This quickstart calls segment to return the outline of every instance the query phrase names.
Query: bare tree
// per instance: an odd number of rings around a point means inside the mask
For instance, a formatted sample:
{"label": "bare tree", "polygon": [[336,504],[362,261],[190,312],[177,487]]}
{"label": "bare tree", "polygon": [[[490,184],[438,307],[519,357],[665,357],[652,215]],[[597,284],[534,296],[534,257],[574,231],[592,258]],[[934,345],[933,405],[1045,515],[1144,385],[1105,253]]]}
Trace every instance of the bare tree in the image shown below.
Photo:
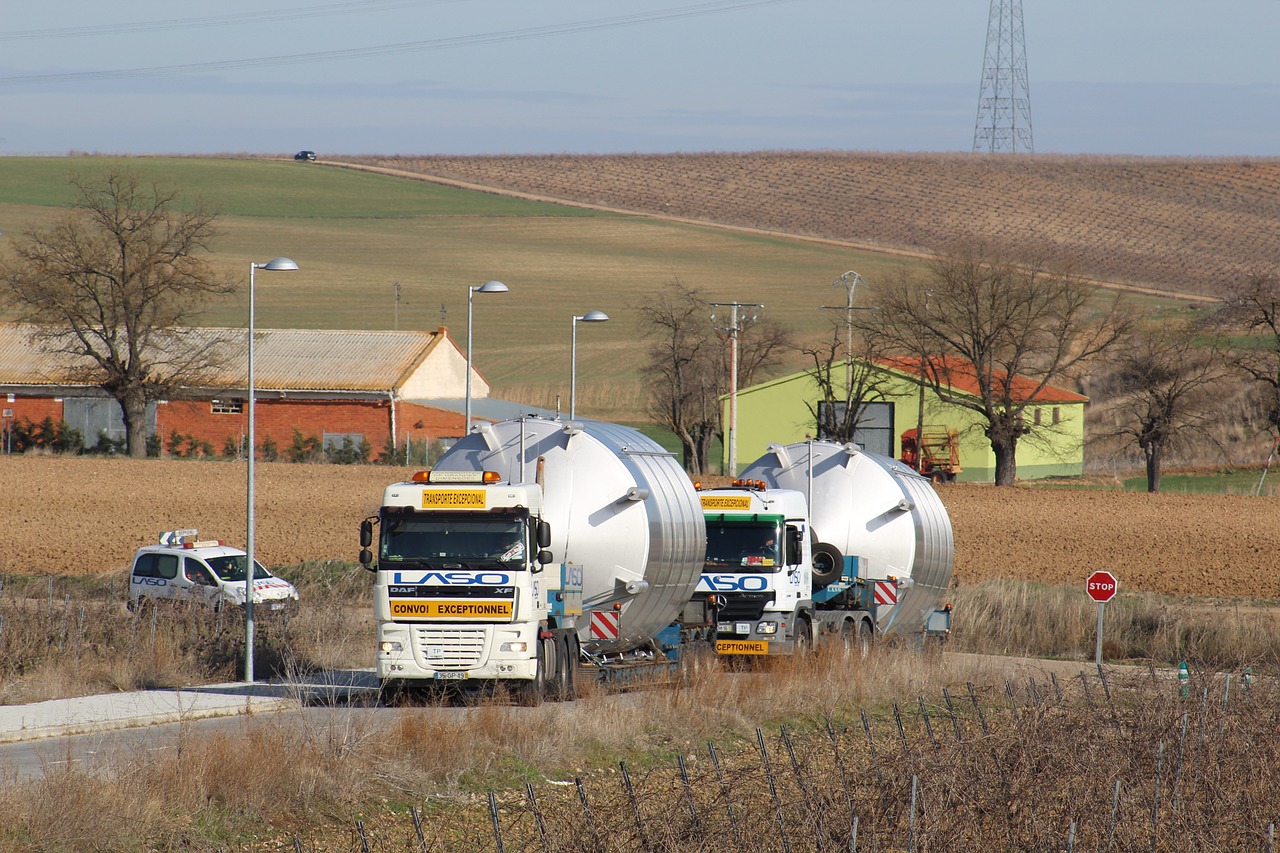
{"label": "bare tree", "polygon": [[101,387],[121,405],[130,456],[140,457],[146,454],[146,406],[194,380],[217,360],[212,344],[200,346],[190,342],[182,332],[209,296],[235,292],[230,279],[215,273],[199,255],[208,249],[217,216],[197,204],[190,210],[178,210],[179,192],[156,184],[145,185],[137,175],[116,166],[97,178],[71,177],[77,198],[49,228],[30,228],[15,243],[11,257],[0,262],[0,283],[26,321],[36,325],[33,344],[74,356],[84,367],[75,378]]}
{"label": "bare tree", "polygon": [[1135,442],[1143,453],[1146,468],[1148,492],[1159,492],[1163,465],[1169,453],[1203,442],[1219,444],[1213,429],[1219,425],[1223,381],[1229,376],[1229,368],[1222,345],[1217,338],[1207,337],[1191,323],[1175,323],[1166,321],[1147,330],[1131,334],[1120,345],[1112,363],[1115,379],[1115,398],[1112,402],[1117,424],[1114,434]]}
{"label": "bare tree", "polygon": [[878,335],[890,348],[918,360],[923,381],[943,402],[969,409],[979,414],[996,459],[995,485],[1012,485],[1016,478],[1016,453],[1019,440],[1037,428],[1023,417],[1024,411],[1047,386],[1066,377],[1083,362],[1113,345],[1131,324],[1118,299],[1102,299],[1098,290],[1064,275],[1051,273],[1037,264],[1017,264],[996,256],[980,245],[969,244],[931,258],[922,277],[907,274],[874,289],[876,310],[863,316],[867,334]]}
{"label": "bare tree", "polygon": [[869,404],[884,399],[884,390],[888,383],[888,374],[876,364],[882,352],[875,338],[863,334],[845,335],[844,323],[833,324],[831,339],[819,344],[801,345],[798,349],[813,363],[807,372],[819,390],[818,402],[805,402],[817,425],[820,437],[844,443],[854,441],[858,429],[865,419]]}
{"label": "bare tree", "polygon": [[1232,363],[1262,390],[1265,427],[1274,440],[1280,437],[1280,276],[1270,270],[1257,270],[1248,274],[1244,280],[1231,288],[1225,300],[1224,316],[1230,324],[1243,326],[1255,339],[1256,345],[1238,347],[1232,354]]}
{"label": "bare tree", "polygon": [[[728,388],[728,351],[723,332],[714,325],[710,304],[704,294],[677,279],[668,283],[656,296],[639,306],[650,336],[655,338],[644,373],[651,379],[650,411],[655,420],[673,431],[681,443],[684,468],[692,474],[710,474],[709,457],[713,439],[723,435],[721,398]],[[739,384],[749,385],[760,370],[774,363],[789,344],[789,333],[774,323],[745,324],[739,335]]]}

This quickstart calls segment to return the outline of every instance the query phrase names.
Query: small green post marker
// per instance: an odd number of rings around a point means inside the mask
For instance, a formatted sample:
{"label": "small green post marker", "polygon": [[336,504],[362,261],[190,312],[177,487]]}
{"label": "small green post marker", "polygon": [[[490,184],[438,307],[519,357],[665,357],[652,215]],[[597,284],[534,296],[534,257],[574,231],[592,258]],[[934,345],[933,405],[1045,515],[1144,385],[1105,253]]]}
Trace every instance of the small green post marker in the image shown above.
{"label": "small green post marker", "polygon": [[1182,661],[1179,665],[1178,674],[1178,678],[1180,689],[1180,697],[1187,698],[1189,694],[1189,670],[1186,662]]}

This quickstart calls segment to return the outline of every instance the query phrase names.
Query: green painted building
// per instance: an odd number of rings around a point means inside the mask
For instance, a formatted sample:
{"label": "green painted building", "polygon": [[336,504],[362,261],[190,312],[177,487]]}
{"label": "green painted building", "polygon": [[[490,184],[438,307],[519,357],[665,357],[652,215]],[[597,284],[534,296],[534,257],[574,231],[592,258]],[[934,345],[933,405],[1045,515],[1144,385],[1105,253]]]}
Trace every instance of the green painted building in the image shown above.
{"label": "green painted building", "polygon": [[[882,375],[881,392],[858,431],[857,442],[869,450],[902,459],[903,435],[923,422],[924,435],[954,433],[960,471],[954,479],[973,482],[994,482],[995,460],[980,414],[958,405],[943,403],[927,386],[922,390],[918,359],[887,359],[874,366]],[[1035,392],[1035,382],[1016,376],[1011,384],[1016,400],[1032,399],[1025,412],[1033,431],[1019,440],[1017,451],[1017,477],[1025,480],[1056,476],[1079,476],[1083,471],[1085,396],[1048,385],[1032,398],[1025,396]],[[801,372],[739,390],[737,401],[737,466],[739,471],[764,454],[771,443],[784,444],[822,437],[810,406],[817,408],[822,395],[810,372]],[[950,386],[954,395],[976,395],[977,386],[971,369],[953,371]],[[729,424],[729,399],[723,397],[724,423]],[[727,472],[729,451],[726,439],[722,464]]]}

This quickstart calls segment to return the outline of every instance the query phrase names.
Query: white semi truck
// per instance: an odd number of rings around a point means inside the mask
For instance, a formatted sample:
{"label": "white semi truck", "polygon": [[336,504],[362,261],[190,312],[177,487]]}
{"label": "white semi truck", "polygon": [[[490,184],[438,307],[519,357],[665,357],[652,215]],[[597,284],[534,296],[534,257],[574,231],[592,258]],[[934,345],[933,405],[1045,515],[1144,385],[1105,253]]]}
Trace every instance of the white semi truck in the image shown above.
{"label": "white semi truck", "polygon": [[[480,426],[448,451],[432,470],[386,488],[378,515],[361,526],[362,563],[375,573],[374,610],[378,626],[377,676],[384,687],[450,682],[509,682],[529,701],[573,696],[580,663],[597,671],[616,671],[664,662],[678,654],[678,625],[700,576],[705,548],[705,525],[695,488],[672,455],[639,431],[612,424],[528,417]],[[371,551],[376,523],[377,565]]]}
{"label": "white semi truck", "polygon": [[867,652],[877,636],[911,635],[918,639],[950,632],[950,607],[937,607],[949,584],[955,557],[949,516],[928,480],[895,460],[846,444],[819,441],[770,446],[766,454],[747,467],[733,486],[700,492],[707,525],[708,553],[693,601],[705,601],[715,616],[715,649],[724,655],[782,655],[805,651],[817,637],[829,636]]}

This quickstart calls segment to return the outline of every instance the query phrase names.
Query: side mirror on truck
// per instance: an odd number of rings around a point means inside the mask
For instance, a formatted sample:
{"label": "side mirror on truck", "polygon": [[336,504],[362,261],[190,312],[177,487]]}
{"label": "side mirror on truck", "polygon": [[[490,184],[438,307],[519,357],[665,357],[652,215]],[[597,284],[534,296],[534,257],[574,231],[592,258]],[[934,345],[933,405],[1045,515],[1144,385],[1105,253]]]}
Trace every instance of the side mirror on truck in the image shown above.
{"label": "side mirror on truck", "polygon": [[359,561],[364,568],[369,571],[375,571],[373,564],[373,555],[369,549],[373,538],[373,524],[371,519],[366,519],[361,522],[360,529],[360,540],[361,550],[359,553]]}
{"label": "side mirror on truck", "polygon": [[537,544],[540,549],[544,549],[549,548],[551,541],[551,529],[549,523],[540,519],[537,523]]}

